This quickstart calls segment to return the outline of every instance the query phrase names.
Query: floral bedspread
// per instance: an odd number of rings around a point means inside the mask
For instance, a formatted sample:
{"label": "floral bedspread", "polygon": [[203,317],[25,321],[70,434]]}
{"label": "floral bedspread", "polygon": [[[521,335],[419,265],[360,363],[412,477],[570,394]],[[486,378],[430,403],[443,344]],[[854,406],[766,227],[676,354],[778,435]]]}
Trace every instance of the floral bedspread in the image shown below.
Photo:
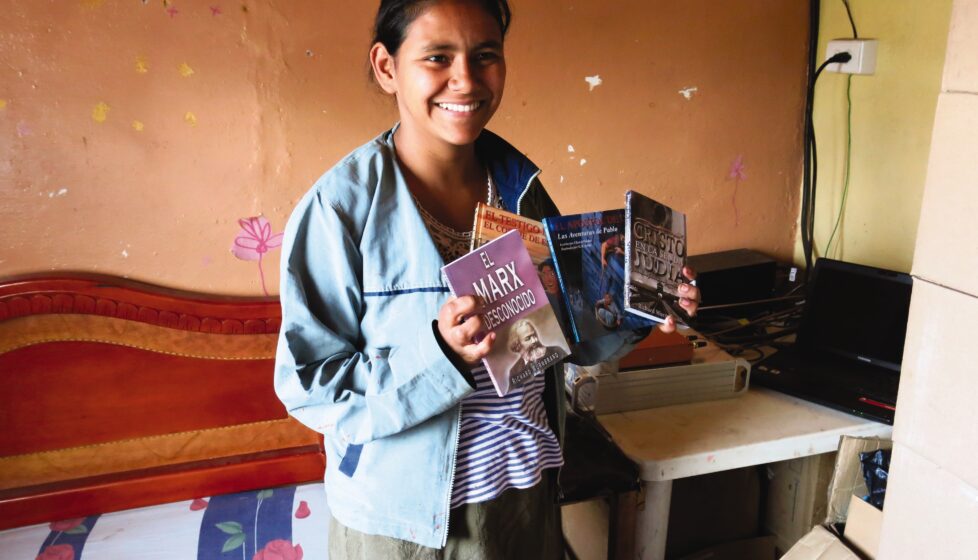
{"label": "floral bedspread", "polygon": [[267,560],[319,560],[328,558],[327,545],[329,517],[323,485],[319,483],[216,496],[76,519],[60,520],[45,524],[0,531],[0,560],[205,560],[220,559]]}

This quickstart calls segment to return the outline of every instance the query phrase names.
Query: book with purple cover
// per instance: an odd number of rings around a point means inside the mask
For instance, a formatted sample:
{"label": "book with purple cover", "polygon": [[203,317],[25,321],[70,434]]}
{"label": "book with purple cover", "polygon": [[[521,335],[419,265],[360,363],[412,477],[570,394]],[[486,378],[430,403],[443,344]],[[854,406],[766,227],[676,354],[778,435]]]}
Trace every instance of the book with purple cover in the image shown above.
{"label": "book with purple cover", "polygon": [[442,271],[454,296],[476,295],[481,297],[486,304],[481,313],[485,333],[495,332],[497,337],[490,352],[483,360],[497,393],[503,396],[569,355],[569,348],[529,254],[518,231],[513,230],[443,267]]}
{"label": "book with purple cover", "polygon": [[549,301],[562,328],[565,338],[570,337],[572,332],[565,310],[554,263],[542,222],[479,202],[476,208],[471,250],[474,250],[514,229],[519,231],[533,263],[536,267],[542,284],[547,294]]}

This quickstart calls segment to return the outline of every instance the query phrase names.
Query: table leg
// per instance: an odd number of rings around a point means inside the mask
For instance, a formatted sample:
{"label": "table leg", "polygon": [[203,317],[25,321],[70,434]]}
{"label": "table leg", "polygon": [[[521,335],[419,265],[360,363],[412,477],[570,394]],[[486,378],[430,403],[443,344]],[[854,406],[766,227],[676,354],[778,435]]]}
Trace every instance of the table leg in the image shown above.
{"label": "table leg", "polygon": [[653,481],[643,482],[645,493],[645,505],[637,513],[636,524],[635,547],[637,552],[636,557],[640,560],[661,560],[665,558],[667,533],[672,489],[672,480],[665,481]]}

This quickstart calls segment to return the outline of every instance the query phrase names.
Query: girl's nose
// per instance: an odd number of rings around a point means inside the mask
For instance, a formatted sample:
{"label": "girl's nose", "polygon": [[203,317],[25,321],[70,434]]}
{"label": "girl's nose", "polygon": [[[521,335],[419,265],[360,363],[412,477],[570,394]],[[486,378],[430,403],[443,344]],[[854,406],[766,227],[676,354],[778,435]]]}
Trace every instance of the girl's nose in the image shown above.
{"label": "girl's nose", "polygon": [[458,57],[452,68],[452,74],[450,78],[449,86],[452,91],[465,93],[471,91],[473,87],[474,79],[472,73],[472,67],[470,61],[465,57]]}

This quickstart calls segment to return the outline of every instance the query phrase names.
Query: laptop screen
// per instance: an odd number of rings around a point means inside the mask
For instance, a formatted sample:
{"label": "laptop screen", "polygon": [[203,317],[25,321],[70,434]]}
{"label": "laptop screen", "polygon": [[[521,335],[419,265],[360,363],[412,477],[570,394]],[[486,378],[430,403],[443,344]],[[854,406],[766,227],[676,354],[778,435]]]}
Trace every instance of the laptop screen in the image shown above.
{"label": "laptop screen", "polygon": [[798,340],[807,350],[826,351],[899,372],[901,365],[910,305],[912,278],[907,274],[822,258],[816,262]]}

